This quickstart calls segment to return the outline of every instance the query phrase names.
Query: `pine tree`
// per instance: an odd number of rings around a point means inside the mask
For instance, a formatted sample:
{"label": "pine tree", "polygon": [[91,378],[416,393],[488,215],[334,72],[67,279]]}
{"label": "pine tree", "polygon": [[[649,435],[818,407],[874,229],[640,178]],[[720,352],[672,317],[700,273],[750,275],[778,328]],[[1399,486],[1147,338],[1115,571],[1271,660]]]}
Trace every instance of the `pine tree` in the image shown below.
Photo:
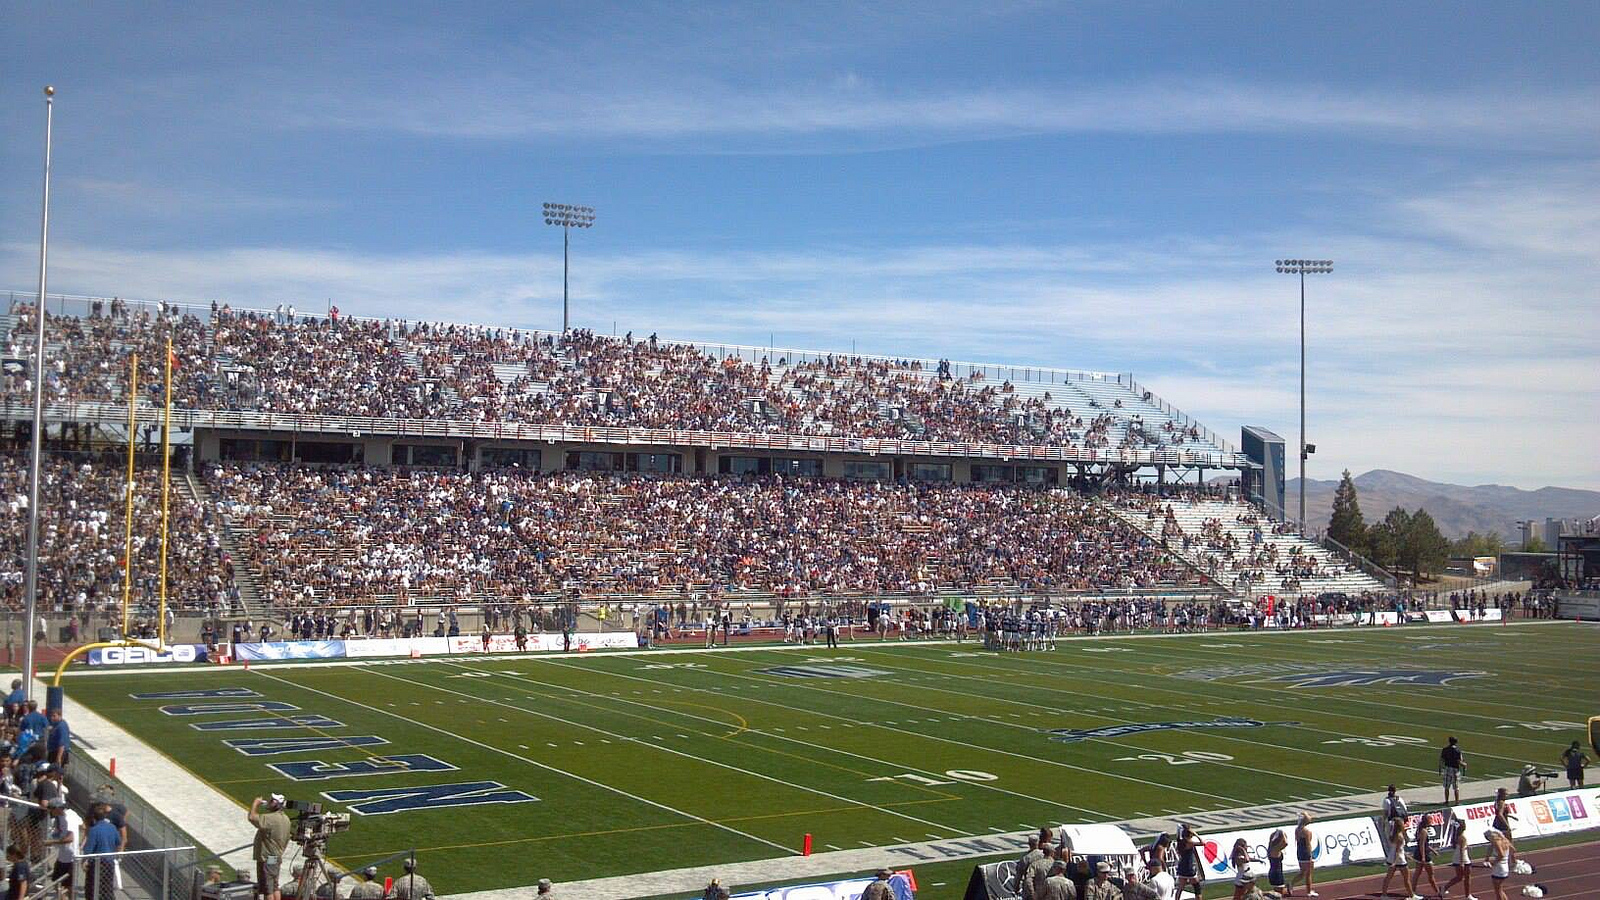
{"label": "pine tree", "polygon": [[1358,550],[1364,546],[1366,538],[1366,529],[1357,494],[1350,472],[1347,468],[1343,473],[1342,479],[1335,492],[1328,533],[1332,539],[1347,547]]}
{"label": "pine tree", "polygon": [[1447,561],[1450,546],[1448,541],[1442,534],[1429,513],[1420,507],[1411,517],[1405,535],[1405,555],[1413,576],[1420,577],[1423,573],[1436,574],[1442,570]]}

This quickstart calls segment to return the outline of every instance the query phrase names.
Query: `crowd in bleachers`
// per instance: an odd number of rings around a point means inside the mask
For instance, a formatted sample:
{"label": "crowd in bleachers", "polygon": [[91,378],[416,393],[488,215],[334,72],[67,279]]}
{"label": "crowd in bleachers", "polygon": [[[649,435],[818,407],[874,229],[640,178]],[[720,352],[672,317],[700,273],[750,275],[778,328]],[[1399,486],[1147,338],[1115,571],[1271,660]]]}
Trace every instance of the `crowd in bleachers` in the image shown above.
{"label": "crowd in bleachers", "polygon": [[[39,589],[44,611],[86,614],[121,608],[124,543],[124,460],[114,454],[107,456],[78,455],[43,460],[40,491]],[[230,608],[237,596],[231,560],[223,548],[216,515],[176,489],[169,500],[168,604],[174,608],[200,611]],[[29,496],[27,459],[10,455],[0,458],[0,499],[7,515],[0,530],[0,606],[8,610],[22,608]],[[159,469],[139,470],[134,508],[132,604],[153,611],[159,598],[160,514]]]}
{"label": "crowd in bleachers", "polygon": [[291,606],[320,599],[518,598],[531,594],[716,594],[754,591],[786,596],[898,593],[921,594],[993,586],[1039,591],[1147,586],[1184,581],[1186,570],[1143,535],[1073,492],[970,485],[906,485],[814,479],[611,476],[572,472],[542,475],[511,470],[464,473],[458,471],[214,465],[205,473],[210,491],[235,528],[236,547],[268,599]]}
{"label": "crowd in bleachers", "polygon": [[[96,301],[84,317],[47,314],[48,400],[120,400],[125,396],[128,353],[141,353],[141,383],[153,401],[160,397],[165,336],[173,336],[177,407],[386,418],[423,418],[578,426],[607,426],[1093,448],[1140,448],[1202,444],[1198,430],[1165,420],[1158,427],[1133,408],[1149,402],[1114,384],[1102,388],[1127,399],[1094,398],[1063,385],[1023,394],[1011,382],[989,383],[980,370],[958,378],[947,363],[927,368],[920,362],[832,355],[802,360],[721,358],[690,345],[577,330],[561,336],[506,328],[296,315],[292,307],[242,312],[220,304],[199,316],[172,306]],[[4,337],[11,357],[27,356],[35,323],[31,306],[14,309],[12,332]],[[15,400],[27,395],[31,383],[27,371],[5,375],[0,389]]]}

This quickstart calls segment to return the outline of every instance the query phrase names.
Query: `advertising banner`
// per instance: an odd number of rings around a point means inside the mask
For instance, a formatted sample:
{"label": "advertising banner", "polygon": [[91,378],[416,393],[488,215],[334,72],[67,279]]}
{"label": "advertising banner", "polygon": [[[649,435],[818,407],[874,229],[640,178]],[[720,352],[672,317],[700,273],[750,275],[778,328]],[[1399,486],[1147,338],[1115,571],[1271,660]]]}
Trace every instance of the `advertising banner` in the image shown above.
{"label": "advertising banner", "polygon": [[[481,635],[440,639],[448,641],[448,653],[463,655],[475,655],[519,652],[513,634],[491,634],[487,649]],[[578,652],[600,649],[638,649],[637,635],[630,631],[601,633],[575,632],[571,638],[571,651]],[[526,652],[561,652],[565,646],[565,640],[560,633],[528,634]]]}
{"label": "advertising banner", "polygon": [[[866,878],[817,883],[734,894],[730,900],[858,900],[874,879]],[[911,870],[895,872],[889,883],[896,900],[915,900],[915,882]]]}
{"label": "advertising banner", "polygon": [[[1556,835],[1600,827],[1600,786],[1575,790],[1550,792],[1526,798],[1508,799],[1508,806],[1512,814],[1512,837],[1517,838]],[[1493,801],[1454,806],[1455,813],[1466,822],[1469,843],[1473,845],[1488,844],[1484,832],[1493,822]]]}
{"label": "advertising banner", "polygon": [[233,645],[234,657],[240,661],[343,658],[345,654],[345,640],[315,640],[309,641],[238,643]]}
{"label": "advertising banner", "polygon": [[[1312,857],[1315,864],[1322,867],[1380,860],[1384,858],[1383,841],[1372,818],[1362,817],[1323,822],[1314,820],[1309,826],[1313,837]],[[1250,849],[1253,873],[1264,877],[1267,870],[1267,846],[1272,833],[1281,829],[1287,842],[1284,858],[1284,871],[1289,872],[1299,871],[1294,844],[1294,824],[1277,827],[1234,831],[1205,835],[1201,851],[1201,861],[1206,879],[1232,879],[1236,874],[1230,856],[1235,841],[1243,837]]]}
{"label": "advertising banner", "polygon": [[87,656],[87,664],[91,666],[108,666],[208,662],[208,654],[205,646],[197,644],[170,645],[165,652],[157,652],[149,648],[137,646],[99,648],[90,650]]}
{"label": "advertising banner", "polygon": [[1456,621],[1453,613],[1448,610],[1428,610],[1425,615],[1428,622],[1436,624],[1448,624]]}
{"label": "advertising banner", "polygon": [[355,658],[409,656],[415,653],[421,656],[446,655],[449,651],[449,641],[445,638],[424,637],[405,639],[358,639],[345,641],[345,656]]}

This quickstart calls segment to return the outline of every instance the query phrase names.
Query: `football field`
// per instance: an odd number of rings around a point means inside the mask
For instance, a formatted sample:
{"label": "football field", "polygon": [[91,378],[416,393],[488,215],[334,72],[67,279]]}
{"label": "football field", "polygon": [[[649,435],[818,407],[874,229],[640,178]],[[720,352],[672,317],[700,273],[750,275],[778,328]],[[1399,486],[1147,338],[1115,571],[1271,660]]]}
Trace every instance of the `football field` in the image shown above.
{"label": "football field", "polygon": [[814,647],[266,666],[85,674],[68,677],[66,691],[242,804],[271,791],[355,813],[352,829],[333,838],[330,855],[346,868],[410,848],[440,894],[797,854],[807,832],[820,852],[1019,830],[1045,823],[1107,821],[1371,792],[1395,780],[1415,803],[1437,803],[1436,753],[1448,734],[1461,738],[1472,780],[1514,774],[1531,761],[1547,771],[1597,710],[1600,630],[1583,624],[1523,624],[1070,639],[1048,652],[997,654],[968,645],[857,641],[832,651]]}

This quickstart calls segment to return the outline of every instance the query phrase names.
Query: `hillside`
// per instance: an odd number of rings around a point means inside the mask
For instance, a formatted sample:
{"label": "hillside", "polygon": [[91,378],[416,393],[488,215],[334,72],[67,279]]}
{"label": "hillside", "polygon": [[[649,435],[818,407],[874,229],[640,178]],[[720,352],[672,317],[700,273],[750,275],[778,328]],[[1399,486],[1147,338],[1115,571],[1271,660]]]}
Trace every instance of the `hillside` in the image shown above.
{"label": "hillside", "polygon": [[[1485,534],[1497,532],[1513,546],[1519,540],[1518,520],[1531,519],[1589,517],[1600,515],[1600,491],[1547,487],[1531,491],[1500,485],[1469,486],[1435,482],[1389,470],[1372,470],[1354,478],[1363,515],[1369,524],[1381,519],[1387,511],[1398,505],[1411,511],[1420,506],[1427,510],[1447,537],[1458,538],[1470,530]],[[1314,530],[1326,527],[1338,481],[1310,479],[1307,497],[1307,518]],[[1298,502],[1298,479],[1288,479],[1286,504],[1292,511]]]}

